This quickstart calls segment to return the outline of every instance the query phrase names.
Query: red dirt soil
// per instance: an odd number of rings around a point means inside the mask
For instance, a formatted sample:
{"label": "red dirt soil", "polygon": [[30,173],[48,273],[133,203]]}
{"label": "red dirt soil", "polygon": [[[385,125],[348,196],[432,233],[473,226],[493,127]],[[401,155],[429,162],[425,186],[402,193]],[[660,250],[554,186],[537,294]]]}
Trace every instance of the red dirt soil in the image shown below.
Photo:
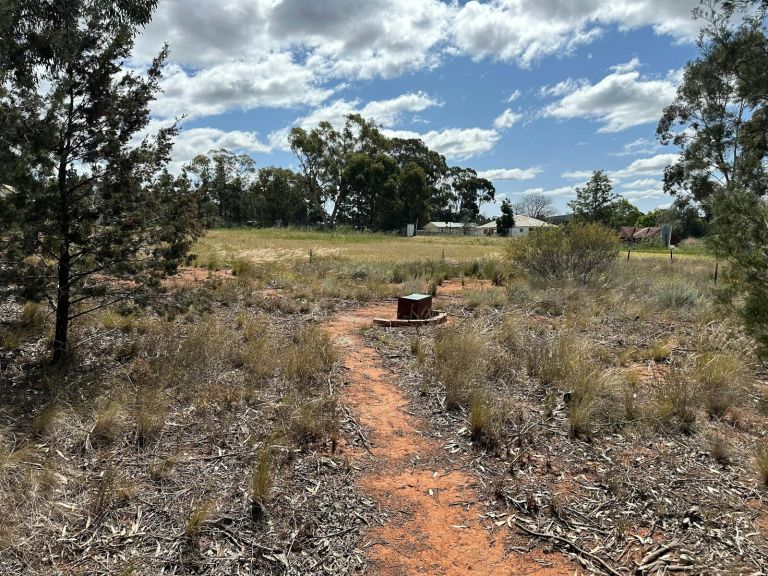
{"label": "red dirt soil", "polygon": [[389,513],[389,521],[383,525],[370,528],[364,536],[364,544],[377,574],[397,576],[424,574],[446,576],[473,574],[559,576],[576,574],[580,571],[563,556],[535,551],[527,553],[506,553],[503,540],[509,533],[506,525],[493,534],[481,524],[479,516],[483,511],[472,475],[455,468],[440,443],[426,434],[427,423],[406,412],[408,401],[394,381],[395,376],[385,369],[377,352],[363,341],[360,329],[371,325],[372,317],[392,315],[394,303],[381,303],[338,316],[326,326],[344,356],[344,365],[348,372],[349,384],[344,390],[342,402],[349,406],[360,425],[370,431],[371,454],[356,449],[354,456],[360,464],[365,464],[359,486]]}

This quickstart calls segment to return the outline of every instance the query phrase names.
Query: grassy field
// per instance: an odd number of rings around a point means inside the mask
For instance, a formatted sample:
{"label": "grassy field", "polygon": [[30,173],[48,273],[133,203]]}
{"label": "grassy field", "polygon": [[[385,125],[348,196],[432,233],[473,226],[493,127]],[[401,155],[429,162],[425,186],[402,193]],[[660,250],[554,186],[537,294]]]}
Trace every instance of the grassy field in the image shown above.
{"label": "grassy field", "polygon": [[241,229],[212,229],[193,249],[199,265],[206,267],[222,267],[238,258],[246,258],[256,262],[309,259],[310,254],[319,257],[335,257],[354,262],[397,262],[446,259],[460,261],[499,256],[503,250],[503,239],[455,236],[451,237],[425,237],[405,238],[390,234],[364,234],[353,232],[318,232],[289,229]]}
{"label": "grassy field", "polygon": [[[333,232],[306,231],[297,229],[281,229],[232,228],[210,230],[193,248],[197,265],[211,269],[231,268],[234,262],[243,259],[256,263],[299,261],[314,258],[330,258],[358,264],[385,263],[402,263],[445,260],[464,263],[474,260],[503,258],[505,239],[497,237],[425,236],[406,238],[392,234],[360,233],[351,231]],[[673,259],[678,260],[702,259],[709,260],[713,258],[700,242],[681,245],[674,250]],[[669,259],[669,251],[662,246],[632,245],[630,259],[638,258]],[[621,252],[626,257],[626,246]]]}

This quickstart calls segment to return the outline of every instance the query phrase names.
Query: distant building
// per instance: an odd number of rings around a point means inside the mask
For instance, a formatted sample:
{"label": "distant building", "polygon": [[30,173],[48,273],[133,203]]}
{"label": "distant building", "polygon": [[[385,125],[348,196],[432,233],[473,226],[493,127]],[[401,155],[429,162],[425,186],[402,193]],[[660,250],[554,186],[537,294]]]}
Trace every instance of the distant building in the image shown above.
{"label": "distant building", "polygon": [[423,231],[427,234],[461,235],[477,235],[477,226],[473,223],[437,222],[430,222],[425,225]]}
{"label": "distant building", "polygon": [[[664,242],[663,227],[659,226],[653,227],[640,227],[622,226],[619,231],[620,239],[626,242]],[[672,232],[669,238],[671,244],[676,245],[680,243],[680,237]]]}
{"label": "distant building", "polygon": [[[508,236],[512,237],[526,235],[532,230],[543,227],[548,227],[553,225],[537,219],[522,215],[514,215],[515,226],[510,228]],[[496,221],[492,221],[477,228],[481,230],[483,235],[497,235],[497,225]]]}

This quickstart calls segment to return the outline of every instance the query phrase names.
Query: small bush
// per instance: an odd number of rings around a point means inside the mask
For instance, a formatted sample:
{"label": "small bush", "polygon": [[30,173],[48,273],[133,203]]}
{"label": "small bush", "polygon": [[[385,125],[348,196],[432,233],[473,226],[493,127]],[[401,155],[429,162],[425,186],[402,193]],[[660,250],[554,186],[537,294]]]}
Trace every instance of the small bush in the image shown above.
{"label": "small bush", "polygon": [[659,307],[666,309],[677,310],[695,307],[701,301],[701,292],[689,282],[682,279],[672,278],[656,283],[653,288],[653,299]]}
{"label": "small bush", "polygon": [[35,302],[27,302],[23,305],[19,320],[20,326],[26,330],[38,333],[42,333],[45,327],[48,316],[48,310],[43,304]]}
{"label": "small bush", "polygon": [[158,438],[165,426],[170,408],[160,389],[142,386],[136,389],[136,400],[134,414],[136,441],[141,446],[145,446]]}
{"label": "small bush", "polygon": [[232,266],[232,275],[241,278],[255,278],[257,275],[257,266],[252,260],[245,258],[238,258],[233,261]]}
{"label": "small bush", "polygon": [[90,433],[91,442],[97,446],[105,446],[113,443],[119,438],[123,431],[125,415],[123,406],[119,401],[113,400],[100,409],[95,414],[95,420]]}
{"label": "small bush", "polygon": [[482,442],[488,438],[489,429],[491,425],[492,409],[488,400],[482,392],[477,391],[472,396],[470,403],[470,427],[471,439],[475,442]]}
{"label": "small bush", "polygon": [[490,308],[499,309],[504,307],[507,303],[507,299],[506,292],[497,288],[478,288],[464,291],[467,305],[469,309],[482,308]]}
{"label": "small bush", "polygon": [[752,375],[750,370],[745,366],[742,358],[727,354],[705,353],[696,356],[693,362],[693,378],[699,383],[704,404],[708,414],[712,418],[722,418],[730,408],[740,401],[747,383]]}
{"label": "small bush", "polygon": [[608,412],[616,408],[613,404],[605,401],[609,399],[609,393],[615,388],[612,375],[598,367],[585,356],[581,356],[564,376],[559,385],[566,393],[567,412],[569,423],[569,432],[572,438],[590,438],[594,433],[595,426],[599,418],[607,419],[611,416]]}
{"label": "small bush", "polygon": [[555,334],[544,333],[529,339],[524,350],[527,371],[530,375],[539,379],[542,384],[546,385],[563,381],[573,370],[584,351],[580,349],[579,342],[571,335],[567,333]]}
{"label": "small bush", "polygon": [[330,395],[324,395],[316,398],[310,399],[296,397],[287,399],[285,403],[278,408],[278,418],[283,428],[283,435],[300,448],[329,440],[333,441],[337,437],[339,425],[337,399]]}
{"label": "small bush", "polygon": [[550,282],[573,282],[581,284],[590,284],[604,277],[615,265],[619,251],[619,242],[614,231],[595,224],[575,224],[569,227],[553,227],[543,228],[525,237],[514,239],[508,243],[507,255],[513,265],[533,278]]}

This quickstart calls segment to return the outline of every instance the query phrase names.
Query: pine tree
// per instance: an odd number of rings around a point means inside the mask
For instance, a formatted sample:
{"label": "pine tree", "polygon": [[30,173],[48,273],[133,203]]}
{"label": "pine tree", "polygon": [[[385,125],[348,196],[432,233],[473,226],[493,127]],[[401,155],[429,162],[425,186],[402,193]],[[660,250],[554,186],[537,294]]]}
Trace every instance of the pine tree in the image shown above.
{"label": "pine tree", "polygon": [[611,180],[601,169],[594,172],[589,182],[583,187],[576,188],[576,199],[567,204],[574,212],[575,219],[583,222],[596,223],[610,225],[618,195],[614,194]]}
{"label": "pine tree", "polygon": [[503,199],[501,206],[501,216],[496,220],[497,228],[497,234],[503,236],[508,236],[510,229],[515,226],[514,213],[512,203],[507,199]]}
{"label": "pine tree", "polygon": [[187,253],[198,230],[196,217],[198,200],[186,179],[172,177],[166,170],[176,126],[166,127],[148,136],[149,106],[158,92],[162,66],[167,54],[166,46],[143,75],[124,69],[138,30],[150,20],[157,0],[5,0],[0,19],[0,173],[4,187],[0,252],[0,284],[14,288],[28,298],[46,300],[56,315],[53,360],[62,360],[67,353],[70,322],[75,318],[157,287],[162,276],[174,272]]}

